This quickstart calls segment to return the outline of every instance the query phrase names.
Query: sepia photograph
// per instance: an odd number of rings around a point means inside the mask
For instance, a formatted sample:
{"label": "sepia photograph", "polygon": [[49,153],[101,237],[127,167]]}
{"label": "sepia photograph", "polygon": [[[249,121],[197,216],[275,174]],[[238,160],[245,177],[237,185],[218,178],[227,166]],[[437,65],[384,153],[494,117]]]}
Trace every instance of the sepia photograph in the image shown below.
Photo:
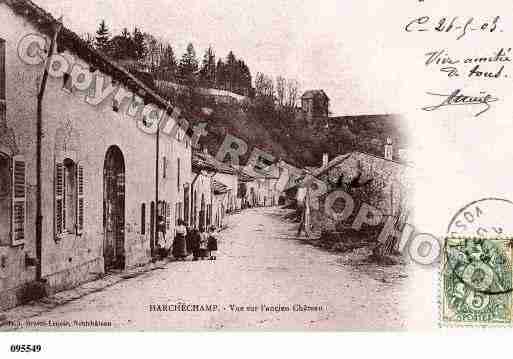
{"label": "sepia photograph", "polygon": [[[513,194],[510,187],[513,126],[510,103],[511,22],[506,1],[496,1],[485,10],[475,2],[456,1],[452,6],[436,0],[367,1],[133,0],[0,0],[0,333],[169,332],[344,332],[437,331],[455,328],[510,328],[513,323]],[[9,341],[9,352],[41,352],[40,344]]]}

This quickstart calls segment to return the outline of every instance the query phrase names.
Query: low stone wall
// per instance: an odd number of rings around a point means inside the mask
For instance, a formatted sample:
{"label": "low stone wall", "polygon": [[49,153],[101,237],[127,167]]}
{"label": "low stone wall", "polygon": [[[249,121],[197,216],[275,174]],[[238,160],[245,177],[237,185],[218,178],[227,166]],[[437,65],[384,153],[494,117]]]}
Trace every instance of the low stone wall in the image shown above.
{"label": "low stone wall", "polygon": [[68,289],[73,288],[85,282],[95,279],[104,272],[104,262],[103,257],[99,257],[90,261],[51,275],[45,278],[48,292],[51,294]]}

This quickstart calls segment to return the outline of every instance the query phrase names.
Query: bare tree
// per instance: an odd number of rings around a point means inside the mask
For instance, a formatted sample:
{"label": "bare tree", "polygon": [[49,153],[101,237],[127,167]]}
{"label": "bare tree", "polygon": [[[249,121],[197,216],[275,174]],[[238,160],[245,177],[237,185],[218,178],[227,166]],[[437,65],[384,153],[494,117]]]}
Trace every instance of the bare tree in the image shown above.
{"label": "bare tree", "polygon": [[81,37],[89,46],[94,47],[95,41],[95,36],[92,34],[88,32],[87,32],[83,34],[82,35]]}
{"label": "bare tree", "polygon": [[274,82],[272,78],[262,73],[257,73],[255,80],[255,87],[256,95],[262,97],[273,98],[274,100],[275,91],[274,86]]}
{"label": "bare tree", "polygon": [[286,95],[287,87],[286,80],[283,76],[278,76],[276,79],[276,98],[278,106],[282,107],[285,105],[286,99]]}
{"label": "bare tree", "polygon": [[293,79],[289,79],[287,82],[287,93],[286,97],[287,97],[286,103],[287,101],[287,106],[291,107],[295,107],[297,103],[299,96],[299,83],[297,80]]}

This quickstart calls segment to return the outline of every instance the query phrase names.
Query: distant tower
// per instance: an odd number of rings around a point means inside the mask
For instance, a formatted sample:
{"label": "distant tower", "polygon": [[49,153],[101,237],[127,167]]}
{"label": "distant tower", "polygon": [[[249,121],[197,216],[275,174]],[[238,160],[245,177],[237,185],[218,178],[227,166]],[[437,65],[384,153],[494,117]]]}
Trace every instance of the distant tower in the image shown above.
{"label": "distant tower", "polygon": [[385,147],[385,151],[384,155],[385,159],[389,160],[393,160],[393,142],[391,138],[389,137],[387,137]]}
{"label": "distant tower", "polygon": [[306,116],[306,120],[310,123],[314,120],[324,120],[328,118],[329,114],[329,105],[330,99],[323,90],[308,90],[302,95],[301,100],[301,105],[303,112]]}

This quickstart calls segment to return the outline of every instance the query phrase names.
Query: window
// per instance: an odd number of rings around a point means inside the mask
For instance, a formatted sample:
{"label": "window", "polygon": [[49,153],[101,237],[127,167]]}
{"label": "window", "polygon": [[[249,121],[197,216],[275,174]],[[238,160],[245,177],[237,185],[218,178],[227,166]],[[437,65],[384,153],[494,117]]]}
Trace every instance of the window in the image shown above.
{"label": "window", "polygon": [[151,241],[154,241],[155,227],[155,203],[153,200],[150,205],[150,233]]}
{"label": "window", "polygon": [[10,162],[10,158],[0,153],[0,245],[10,245],[11,215],[11,183]]}
{"label": "window", "polygon": [[80,235],[84,227],[84,173],[83,168],[70,158],[66,158],[61,162],[56,163],[55,176],[55,231],[57,239],[66,233]]}
{"label": "window", "polygon": [[177,183],[178,191],[180,191],[180,175],[181,169],[180,158],[178,158],[177,161]]}
{"label": "window", "polygon": [[171,221],[171,206],[169,202],[166,202],[165,220],[166,222],[166,230],[170,231]]}
{"label": "window", "polygon": [[163,156],[162,162],[163,170],[162,168],[163,174],[163,178],[166,178],[167,176],[167,157],[165,156]]}
{"label": "window", "polygon": [[184,186],[184,220],[187,225],[189,224],[189,213],[190,209],[189,198],[189,192],[190,192],[188,183],[185,185]]}
{"label": "window", "polygon": [[6,245],[11,244],[12,246],[23,244],[25,237],[26,199],[26,173],[25,162],[21,156],[14,156],[12,159],[0,152],[0,245]]}
{"label": "window", "polygon": [[141,205],[141,234],[144,235],[146,234],[146,205],[147,204],[143,203]]}
{"label": "window", "polygon": [[159,207],[159,215],[164,221],[165,222],[166,230],[170,230],[171,211],[171,207],[169,202],[163,201],[158,201],[160,202]]}
{"label": "window", "polygon": [[4,101],[6,97],[6,84],[5,53],[5,41],[2,39],[0,39],[0,102]]}
{"label": "window", "polygon": [[213,205],[209,204],[207,206],[206,224],[207,228],[209,228],[211,224],[212,220],[212,206]]}
{"label": "window", "polygon": [[23,243],[25,238],[26,199],[26,169],[24,160],[19,156],[15,156],[12,161],[12,233],[11,235],[12,245],[18,245]]}
{"label": "window", "polygon": [[178,221],[181,220],[183,220],[182,209],[183,209],[183,205],[181,202],[177,202],[175,206],[175,221],[176,225],[178,225]]}
{"label": "window", "polygon": [[65,211],[64,213],[65,217],[64,224],[65,222],[64,229],[69,233],[74,233],[76,224],[76,214],[77,194],[76,171],[76,167],[74,161],[65,158],[64,163],[64,207]]}

